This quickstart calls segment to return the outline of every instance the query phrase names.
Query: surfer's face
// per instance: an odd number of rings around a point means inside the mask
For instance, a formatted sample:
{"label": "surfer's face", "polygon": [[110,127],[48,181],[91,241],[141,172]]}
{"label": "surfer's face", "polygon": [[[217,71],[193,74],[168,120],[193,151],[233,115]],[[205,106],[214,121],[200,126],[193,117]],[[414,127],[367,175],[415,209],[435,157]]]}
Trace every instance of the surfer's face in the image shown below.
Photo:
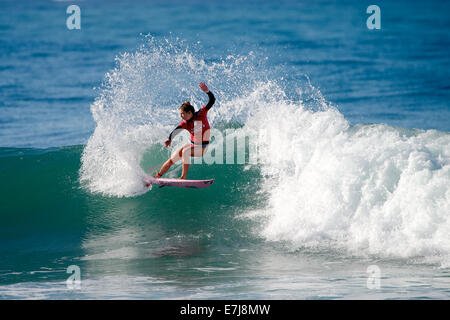
{"label": "surfer's face", "polygon": [[180,110],[180,117],[184,120],[189,121],[192,117],[193,116],[192,112],[189,111],[187,112],[180,109],[179,112]]}

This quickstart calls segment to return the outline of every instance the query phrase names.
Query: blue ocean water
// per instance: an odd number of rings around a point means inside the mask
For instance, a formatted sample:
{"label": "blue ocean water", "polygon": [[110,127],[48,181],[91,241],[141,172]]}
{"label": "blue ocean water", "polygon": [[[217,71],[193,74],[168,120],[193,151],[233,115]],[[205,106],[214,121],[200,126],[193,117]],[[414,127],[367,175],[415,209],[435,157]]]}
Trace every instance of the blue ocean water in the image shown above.
{"label": "blue ocean water", "polygon": [[[381,11],[381,30],[371,30],[366,27],[368,1],[131,1],[4,1],[0,2],[0,184],[2,199],[0,206],[0,299],[67,299],[77,298],[201,299],[357,299],[448,298],[450,293],[450,156],[449,3],[440,1],[377,1]],[[189,174],[191,178],[215,177],[215,184],[204,191],[171,189],[145,190],[140,182],[147,168],[160,164],[171,154],[161,146],[168,133],[179,121],[175,107],[188,98],[200,107],[207,99],[196,85],[205,80],[218,99],[209,116],[214,128],[230,130],[238,138],[263,128],[272,138],[254,143],[261,152],[262,163],[193,165]],[[68,5],[77,4],[81,11],[81,30],[69,30],[66,25]],[[69,265],[77,265],[81,271],[81,289],[66,286]],[[379,286],[371,286],[371,270],[378,270]]]}

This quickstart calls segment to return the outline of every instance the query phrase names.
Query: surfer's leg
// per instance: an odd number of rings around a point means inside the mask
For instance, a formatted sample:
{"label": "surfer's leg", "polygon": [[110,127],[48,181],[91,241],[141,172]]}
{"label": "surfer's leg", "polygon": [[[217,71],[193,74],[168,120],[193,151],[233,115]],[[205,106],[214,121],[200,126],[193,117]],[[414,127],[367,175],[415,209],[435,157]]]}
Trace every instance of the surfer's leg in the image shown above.
{"label": "surfer's leg", "polygon": [[202,157],[206,150],[206,147],[197,146],[193,146],[192,144],[188,146],[185,145],[183,151],[182,157],[183,161],[182,168],[182,174],[180,178],[181,179],[186,179],[190,164],[190,157]]}
{"label": "surfer's leg", "polygon": [[182,153],[182,173],[180,179],[186,179],[187,174],[189,169],[190,164],[191,150],[192,149],[190,144],[186,144],[183,148]]}
{"label": "surfer's leg", "polygon": [[174,163],[170,157],[162,166],[157,175],[155,176],[158,178],[159,178],[166,173],[169,169]]}
{"label": "surfer's leg", "polygon": [[175,163],[182,159],[183,155],[183,150],[189,147],[189,145],[191,144],[187,143],[181,147],[175,152],[172,154],[170,159],[171,159],[173,163]]}
{"label": "surfer's leg", "polygon": [[182,157],[183,148],[184,148],[190,144],[187,144],[182,147],[181,147],[175,152],[172,155],[162,166],[156,177],[158,178],[165,174],[170,168],[173,164],[179,161]]}
{"label": "surfer's leg", "polygon": [[207,147],[193,146],[191,144],[191,157],[202,157],[206,151]]}

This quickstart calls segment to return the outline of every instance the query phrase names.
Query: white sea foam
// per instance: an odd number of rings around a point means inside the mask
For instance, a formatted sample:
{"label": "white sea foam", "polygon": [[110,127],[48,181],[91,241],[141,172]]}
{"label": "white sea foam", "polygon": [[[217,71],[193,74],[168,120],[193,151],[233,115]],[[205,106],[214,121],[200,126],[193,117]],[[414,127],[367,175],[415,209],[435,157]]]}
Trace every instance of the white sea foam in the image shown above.
{"label": "white sea foam", "polygon": [[[190,49],[178,39],[164,40],[156,40],[148,35],[141,47],[133,54],[125,53],[116,58],[116,67],[106,74],[104,82],[95,101],[91,106],[91,112],[97,125],[84,150],[82,157],[82,166],[80,170],[80,181],[89,191],[109,196],[135,196],[146,192],[142,179],[145,175],[144,170],[140,167],[142,158],[146,150],[151,146],[158,143],[162,145],[168,134],[180,121],[177,108],[182,102],[189,100],[197,109],[207,102],[207,97],[198,87],[199,81],[205,81],[218,98],[216,106],[239,97],[258,79],[265,78],[267,71],[253,72],[256,59],[252,53],[243,57],[230,55],[223,59],[209,63],[191,53],[196,48]],[[222,121],[236,120],[232,116],[246,113],[246,109],[240,110],[231,109],[226,112],[215,107],[208,114],[209,121],[213,124],[218,117]]]}
{"label": "white sea foam", "polygon": [[326,106],[324,100],[320,98],[321,109],[311,110],[301,102],[295,103],[280,100],[276,105],[262,105],[262,109],[247,121],[246,128],[251,131],[263,128],[267,131],[267,139],[258,146],[262,160],[260,167],[266,178],[265,188],[270,196],[270,205],[260,213],[269,219],[260,234],[269,240],[286,241],[295,249],[307,247],[330,247],[344,249],[354,254],[375,255],[383,257],[404,258],[420,257],[422,261],[438,263],[442,266],[449,266],[450,259],[450,134],[431,130],[409,130],[380,124],[351,126],[337,109]]}
{"label": "white sea foam", "polygon": [[433,130],[426,131],[397,128],[382,124],[368,124],[351,125],[339,111],[325,100],[317,89],[302,80],[295,89],[296,96],[289,95],[281,82],[270,78],[266,69],[259,67],[252,53],[245,57],[228,57],[222,60],[208,63],[192,54],[186,48],[152,43],[150,38],[150,43],[133,54],[125,54],[118,58],[117,67],[107,75],[105,83],[91,109],[97,126],[83,153],[80,179],[89,190],[111,196],[132,196],[146,192],[141,182],[144,172],[140,166],[143,154],[152,144],[160,143],[179,120],[175,108],[181,101],[190,100],[198,107],[205,102],[205,95],[196,87],[199,81],[206,81],[218,98],[215,106],[208,115],[213,126],[216,120],[243,123],[240,135],[250,135],[264,130],[267,138],[257,141],[260,161],[257,165],[266,179],[262,187],[269,196],[269,206],[262,211],[248,213],[253,217],[262,215],[268,219],[260,234],[268,240],[285,241],[294,249],[309,247],[344,249],[352,254],[399,258],[417,258],[444,266],[450,266],[450,134]]}

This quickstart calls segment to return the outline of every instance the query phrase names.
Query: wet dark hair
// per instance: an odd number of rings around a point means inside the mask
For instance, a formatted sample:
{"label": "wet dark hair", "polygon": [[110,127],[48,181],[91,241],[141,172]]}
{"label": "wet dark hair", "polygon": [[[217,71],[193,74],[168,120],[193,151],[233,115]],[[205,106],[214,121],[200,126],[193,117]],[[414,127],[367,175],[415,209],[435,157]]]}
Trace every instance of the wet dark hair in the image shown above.
{"label": "wet dark hair", "polygon": [[193,114],[195,113],[195,109],[194,108],[190,103],[191,102],[187,101],[185,102],[181,105],[179,109],[185,112],[191,112]]}

